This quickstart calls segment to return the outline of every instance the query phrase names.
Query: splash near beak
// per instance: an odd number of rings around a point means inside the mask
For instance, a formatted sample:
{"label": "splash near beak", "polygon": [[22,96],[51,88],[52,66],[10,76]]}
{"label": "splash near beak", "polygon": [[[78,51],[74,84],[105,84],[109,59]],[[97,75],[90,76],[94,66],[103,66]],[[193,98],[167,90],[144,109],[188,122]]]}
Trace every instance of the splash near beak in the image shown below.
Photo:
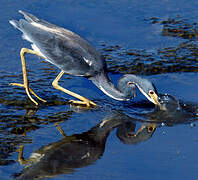
{"label": "splash near beak", "polygon": [[160,108],[160,110],[165,111],[167,110],[163,105],[159,103],[158,97],[156,93],[152,94],[149,93],[150,96],[152,100],[152,102]]}

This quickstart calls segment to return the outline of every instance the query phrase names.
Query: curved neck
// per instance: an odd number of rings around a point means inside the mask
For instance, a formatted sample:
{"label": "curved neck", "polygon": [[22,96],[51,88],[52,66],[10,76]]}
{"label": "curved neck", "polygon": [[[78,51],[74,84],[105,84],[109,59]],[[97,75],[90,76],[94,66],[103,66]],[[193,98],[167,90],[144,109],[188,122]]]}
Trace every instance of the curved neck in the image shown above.
{"label": "curved neck", "polygon": [[124,114],[117,112],[112,112],[114,113],[104,118],[99,124],[92,128],[87,132],[84,134],[87,134],[89,137],[90,138],[99,144],[104,144],[111,131],[115,130],[113,129],[115,128],[122,124],[123,124],[129,121],[130,117]]}
{"label": "curved neck", "polygon": [[122,101],[129,100],[129,98],[128,100],[123,92],[122,92],[117,88],[115,86],[109,77],[107,73],[102,71],[102,72],[97,74],[96,76],[89,78],[95,85],[107,95],[112,98],[118,100]]}

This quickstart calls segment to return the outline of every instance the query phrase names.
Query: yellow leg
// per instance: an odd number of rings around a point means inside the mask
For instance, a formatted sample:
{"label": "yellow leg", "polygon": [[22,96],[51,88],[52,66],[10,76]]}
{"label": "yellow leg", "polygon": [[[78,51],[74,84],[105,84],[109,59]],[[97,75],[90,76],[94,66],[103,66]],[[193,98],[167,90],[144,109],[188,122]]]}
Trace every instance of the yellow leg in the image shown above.
{"label": "yellow leg", "polygon": [[64,137],[67,137],[67,135],[66,135],[61,127],[58,122],[54,124],[54,127],[55,125],[61,135]]}
{"label": "yellow leg", "polygon": [[70,101],[72,105],[82,106],[86,106],[86,108],[95,107],[97,107],[97,105],[93,102],[84,97],[79,95],[64,88],[59,85],[58,82],[63,75],[64,73],[64,71],[62,70],[52,83],[53,87],[76,98],[82,101],[76,101],[72,100]]}
{"label": "yellow leg", "polygon": [[20,52],[21,61],[22,65],[23,79],[24,83],[23,81],[23,84],[17,83],[11,83],[8,85],[23,87],[25,88],[26,93],[32,102],[36,105],[38,105],[38,103],[31,97],[30,93],[31,93],[37,98],[41,101],[46,102],[45,100],[41,98],[37,95],[36,94],[29,86],[28,84],[27,73],[26,69],[25,56],[26,53],[34,54],[39,56],[45,59],[44,57],[35,51],[25,48],[22,48]]}
{"label": "yellow leg", "polygon": [[18,150],[17,148],[18,154],[18,162],[22,165],[26,165],[28,162],[28,160],[25,160],[23,156],[23,151],[24,147],[25,146],[21,145],[20,145]]}

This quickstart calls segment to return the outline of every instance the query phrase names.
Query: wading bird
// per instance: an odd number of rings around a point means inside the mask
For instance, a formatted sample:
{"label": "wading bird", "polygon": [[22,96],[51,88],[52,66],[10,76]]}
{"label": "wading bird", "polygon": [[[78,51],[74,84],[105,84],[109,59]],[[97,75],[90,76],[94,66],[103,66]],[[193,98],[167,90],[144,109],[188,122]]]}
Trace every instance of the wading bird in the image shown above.
{"label": "wading bird", "polygon": [[14,86],[24,87],[27,94],[31,101],[38,105],[38,102],[33,99],[31,95],[32,94],[41,101],[47,102],[41,98],[29,87],[26,69],[25,58],[26,53],[37,55],[61,69],[61,71],[52,83],[53,87],[70,95],[80,100],[81,101],[76,101],[72,100],[70,104],[76,105],[80,105],[84,106],[88,108],[93,107],[98,107],[95,103],[82,96],[81,96],[62,87],[58,83],[60,79],[64,73],[69,74],[76,76],[82,76],[90,80],[101,90],[107,95],[114,99],[122,101],[126,101],[134,98],[136,94],[136,87],[153,103],[159,105],[158,101],[158,97],[154,85],[149,81],[140,77],[131,74],[127,74],[121,77],[118,81],[118,86],[116,87],[112,82],[109,77],[107,73],[107,66],[104,58],[100,55],[98,51],[85,40],[76,34],[66,29],[62,28],[50,23],[40,19],[28,13],[22,11],[18,11],[23,15],[25,19],[15,20],[11,20],[9,21],[12,25],[23,33],[22,37],[26,40],[30,42],[33,50],[25,48],[21,48],[20,54],[22,66],[23,76],[23,84],[17,83],[12,83],[9,85],[16,85]]}

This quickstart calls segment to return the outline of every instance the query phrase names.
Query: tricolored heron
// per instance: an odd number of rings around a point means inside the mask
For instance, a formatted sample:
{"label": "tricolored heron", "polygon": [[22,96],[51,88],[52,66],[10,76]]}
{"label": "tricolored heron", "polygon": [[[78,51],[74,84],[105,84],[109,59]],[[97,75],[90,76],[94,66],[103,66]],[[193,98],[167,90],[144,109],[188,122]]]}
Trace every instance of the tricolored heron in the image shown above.
{"label": "tricolored heron", "polygon": [[90,80],[100,89],[106,94],[112,98],[118,100],[122,101],[129,100],[135,97],[136,93],[136,85],[142,93],[152,102],[155,104],[159,104],[158,101],[158,97],[154,85],[149,81],[140,77],[131,74],[127,74],[121,77],[118,81],[118,87],[114,86],[107,73],[107,66],[104,58],[100,55],[98,51],[85,40],[76,34],[66,29],[62,28],[50,23],[40,19],[28,13],[22,11],[18,11],[23,15],[26,20],[22,19],[18,21],[14,20],[9,21],[12,25],[23,33],[23,38],[31,42],[32,49],[22,48],[20,54],[22,66],[23,76],[23,84],[16,83],[12,83],[9,85],[14,85],[24,87],[27,94],[31,101],[32,101],[37,105],[39,104],[31,97],[30,93],[32,93],[35,97],[44,102],[47,102],[35,94],[33,90],[29,87],[28,83],[25,60],[25,54],[28,53],[37,55],[41,57],[61,69],[61,71],[52,83],[55,88],[64,92],[80,100],[81,101],[70,101],[76,105],[84,105],[88,108],[92,106],[98,106],[93,102],[84,97],[79,95],[64,88],[59,85],[58,82],[64,73],[70,74],[76,76],[82,76]]}

